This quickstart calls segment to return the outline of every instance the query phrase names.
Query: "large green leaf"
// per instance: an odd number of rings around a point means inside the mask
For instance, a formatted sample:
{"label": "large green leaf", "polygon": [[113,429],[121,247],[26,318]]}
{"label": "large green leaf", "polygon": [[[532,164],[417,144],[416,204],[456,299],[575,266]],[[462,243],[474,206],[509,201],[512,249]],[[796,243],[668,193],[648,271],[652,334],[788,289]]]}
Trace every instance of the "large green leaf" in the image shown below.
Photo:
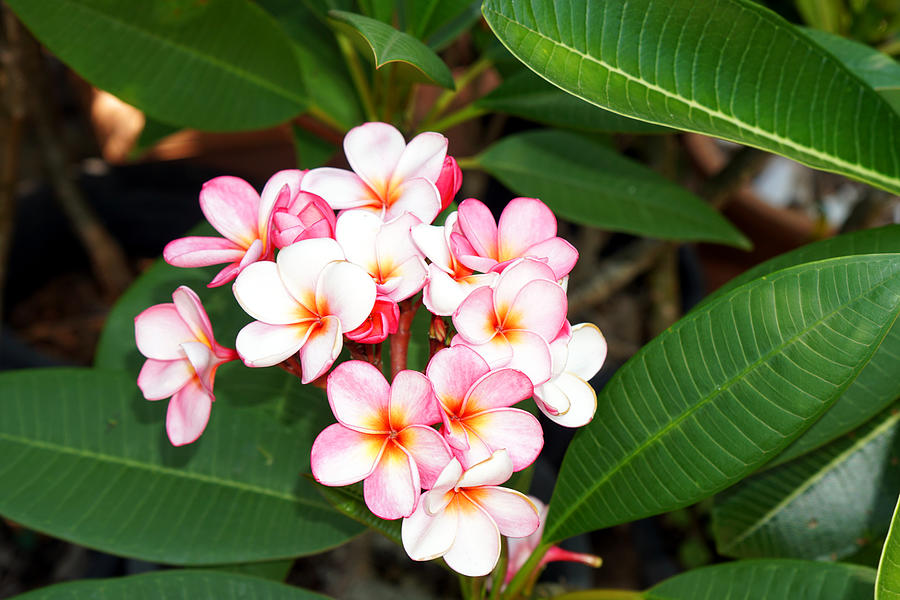
{"label": "large green leaf", "polygon": [[780,451],[826,410],[863,368],[900,313],[900,253],[837,258],[782,270],[740,287],[685,317],[647,345],[615,374],[599,395],[597,412],[591,424],[579,431],[567,451],[550,506],[545,538],[552,541],[685,506],[713,494],[741,480]]}
{"label": "large green leaf", "polygon": [[628,2],[617,0],[486,0],[482,10],[493,31],[521,61],[552,83],[577,96],[618,113],[646,121],[720,137],[784,155],[816,168],[837,172],[895,192],[900,191],[900,117],[882,97],[828,53],[774,13],[748,0],[632,0]]}
{"label": "large green leaf", "polygon": [[853,565],[787,560],[749,560],[711,566],[693,570],[667,579],[644,593],[644,600],[865,600],[872,597],[874,586],[875,572],[869,568]]}
{"label": "large green leaf", "polygon": [[642,133],[663,133],[672,131],[667,128],[622,116],[595,106],[559,89],[527,70],[522,70],[503,81],[501,85],[490,93],[476,101],[476,106],[492,111],[500,112],[554,126],[584,131]]}
{"label": "large green leaf", "polygon": [[900,598],[900,499],[898,501],[892,520],[887,538],[885,542],[878,568],[875,595],[875,600],[895,600]]}
{"label": "large green leaf", "polygon": [[376,69],[390,62],[402,62],[412,65],[437,84],[450,89],[455,88],[451,71],[436,53],[417,39],[380,21],[353,13],[333,10],[328,13],[333,18],[351,26],[359,32],[370,46],[374,54]]}
{"label": "large green leaf", "polygon": [[899,413],[896,409],[886,411],[857,431],[794,461],[745,480],[716,498],[712,513],[714,534],[720,554],[738,557],[776,557],[838,560],[859,551],[860,546],[886,534],[900,485],[900,469],[893,463],[900,454]]}
{"label": "large green leaf", "polygon": [[301,589],[255,577],[208,571],[182,570],[168,570],[112,579],[94,579],[58,584],[18,596],[16,600],[118,600],[125,598],[132,600],[157,600],[171,598],[202,598],[220,600],[327,600],[325,596]]}
{"label": "large green leaf", "polygon": [[900,110],[900,64],[890,57],[867,45],[819,30],[802,28],[802,32],[843,62],[849,69],[885,98],[896,110]]}
{"label": "large green leaf", "polygon": [[715,210],[683,188],[669,181],[647,168],[620,155],[612,149],[571,132],[559,130],[537,130],[505,137],[476,158],[477,163],[519,195],[542,198],[558,215],[575,222],[613,230],[666,239],[711,241],[742,247],[750,245],[746,238]]}
{"label": "large green leaf", "polygon": [[[870,419],[900,396],[900,379],[896,375],[896,366],[900,360],[900,324],[895,323],[864,369],[833,406],[808,430],[773,460],[770,466],[786,462],[816,448],[857,427]],[[839,256],[889,252],[900,252],[900,225],[890,225],[882,228],[860,231],[813,243],[770,260],[749,270],[727,283],[703,301],[695,310],[752,280],[787,267],[808,262]]]}
{"label": "large green leaf", "polygon": [[166,2],[118,2],[107,0],[12,0],[7,3],[38,38],[62,60],[91,83],[110,92],[165,123],[208,130],[247,130],[279,124],[302,112],[306,104],[303,80],[289,41],[274,21],[254,3],[238,0],[170,0]]}
{"label": "large green leaf", "polygon": [[401,521],[381,519],[373,514],[366,505],[362,490],[360,485],[333,487],[317,485],[318,490],[336,510],[378,532],[399,545],[402,545],[401,536]]}
{"label": "large green leaf", "polygon": [[361,527],[335,512],[300,474],[309,470],[309,451],[313,437],[332,420],[324,395],[278,370],[251,370],[233,362],[220,368],[216,383],[217,398],[207,430],[195,444],[172,448],[165,436],[166,401],[148,403],[137,391],[133,373],[85,369],[54,369],[11,372],[0,375],[0,481],[4,481],[0,514],[32,528],[86,546],[121,555],[170,564],[219,564],[284,558],[321,551],[342,543],[361,531]]}

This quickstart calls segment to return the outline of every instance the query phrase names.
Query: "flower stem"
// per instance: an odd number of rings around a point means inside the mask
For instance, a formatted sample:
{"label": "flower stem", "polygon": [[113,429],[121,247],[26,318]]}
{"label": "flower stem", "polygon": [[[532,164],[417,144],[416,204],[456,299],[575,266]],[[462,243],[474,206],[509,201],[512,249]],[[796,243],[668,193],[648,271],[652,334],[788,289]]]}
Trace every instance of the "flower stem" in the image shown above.
{"label": "flower stem", "polygon": [[433,123],[437,117],[441,115],[466,87],[483,72],[492,66],[492,61],[486,58],[482,58],[474,63],[463,73],[455,79],[455,90],[445,90],[438,98],[432,108],[423,119],[418,129],[420,132],[428,130],[433,130]]}
{"label": "flower stem", "polygon": [[425,123],[418,129],[421,131],[444,131],[458,124],[481,116],[489,112],[485,109],[469,104],[457,111],[450,114],[435,122]]}
{"label": "flower stem", "polygon": [[415,303],[411,300],[405,300],[400,303],[400,314],[397,332],[390,336],[391,364],[391,371],[392,379],[401,371],[406,369],[408,349],[410,339],[412,323],[420,303]]}
{"label": "flower stem", "polygon": [[337,34],[336,39],[350,71],[351,77],[360,97],[367,120],[372,121],[377,121],[378,119],[370,88],[363,71],[358,56],[349,39],[344,34]]}
{"label": "flower stem", "polygon": [[492,586],[490,600],[499,600],[508,567],[508,546],[506,537],[501,537],[501,552],[499,560],[494,570],[492,581]]}
{"label": "flower stem", "polygon": [[517,598],[526,586],[534,585],[534,576],[541,565],[541,560],[552,545],[545,543],[538,546],[518,571],[506,588],[502,597],[508,599]]}

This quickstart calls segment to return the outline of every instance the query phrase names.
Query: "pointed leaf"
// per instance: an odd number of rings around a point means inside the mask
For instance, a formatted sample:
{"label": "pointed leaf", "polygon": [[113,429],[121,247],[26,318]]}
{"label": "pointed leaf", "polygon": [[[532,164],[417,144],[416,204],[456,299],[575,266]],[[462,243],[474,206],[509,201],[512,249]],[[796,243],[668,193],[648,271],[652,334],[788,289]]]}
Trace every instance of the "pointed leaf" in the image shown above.
{"label": "pointed leaf", "polygon": [[669,0],[665,2],[650,0],[521,0],[486,0],[482,10],[490,26],[513,54],[548,81],[581,98],[618,113],[646,121],[723,138],[778,153],[818,169],[836,172],[897,193],[900,189],[900,117],[882,97],[828,53],[774,13],[748,0]]}
{"label": "pointed leaf", "polygon": [[900,598],[900,501],[898,501],[891,523],[888,535],[885,542],[878,568],[875,595],[875,600],[895,600]]}
{"label": "pointed leaf", "polygon": [[[900,357],[900,323],[895,323],[864,369],[836,402],[816,423],[772,461],[768,466],[781,464],[819,447],[866,422],[900,396],[900,379],[896,375],[896,365]],[[715,299],[752,280],[784,268],[807,262],[840,256],[890,252],[900,252],[900,224],[846,234],[811,244],[762,263],[730,281],[701,302],[694,310],[699,310]]]}
{"label": "pointed leaf", "polygon": [[402,546],[400,527],[401,527],[401,520],[384,520],[374,515],[366,505],[360,485],[355,485],[339,487],[332,487],[321,485],[316,485],[318,490],[335,509],[348,517],[380,533],[397,544]]}
{"label": "pointed leaf", "polygon": [[214,598],[218,600],[328,600],[325,596],[301,589],[255,577],[210,571],[182,570],[167,570],[111,579],[91,579],[57,584],[17,596],[17,600],[113,600],[123,598],[131,600],[158,600],[162,598]]}
{"label": "pointed leaf", "polygon": [[749,243],[733,226],[711,207],[684,189],[643,166],[620,155],[611,149],[571,132],[556,130],[537,130],[505,137],[476,158],[478,163],[516,193],[523,196],[540,198],[559,215],[572,221],[602,228],[667,239],[712,241],[746,248]]}
{"label": "pointed leaf", "polygon": [[403,62],[412,65],[437,84],[449,89],[455,88],[451,71],[435,52],[413,37],[377,20],[349,12],[333,10],[329,12],[330,17],[354,27],[362,35],[374,53],[376,69],[390,62]]}
{"label": "pointed leaf", "polygon": [[173,0],[169,2],[111,2],[104,0],[11,0],[8,4],[42,43],[86,80],[166,123],[207,130],[249,130],[279,124],[302,112],[307,103],[301,72],[287,38],[274,21],[254,3],[237,0]]}
{"label": "pointed leaf", "polygon": [[713,531],[720,554],[744,558],[759,557],[803,558],[836,561],[852,554],[886,533],[900,484],[900,469],[896,464],[900,451],[900,414],[896,408],[886,411],[858,430],[796,460],[747,479],[717,497],[712,513]]}
{"label": "pointed leaf", "polygon": [[551,503],[545,535],[547,541],[558,541],[582,532],[624,522],[685,506],[726,488],[750,474],[804,431],[848,386],[870,358],[900,313],[900,254],[837,258],[786,269],[749,283],[691,313],[647,345],[615,374],[599,395],[597,412],[591,424],[579,431],[567,451]]}

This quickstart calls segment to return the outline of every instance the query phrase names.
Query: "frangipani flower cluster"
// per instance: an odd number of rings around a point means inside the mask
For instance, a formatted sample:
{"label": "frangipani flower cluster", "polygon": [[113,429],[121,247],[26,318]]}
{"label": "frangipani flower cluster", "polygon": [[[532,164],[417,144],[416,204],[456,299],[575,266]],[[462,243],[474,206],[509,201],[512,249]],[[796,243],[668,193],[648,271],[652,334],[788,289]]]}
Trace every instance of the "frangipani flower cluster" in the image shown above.
{"label": "frangipani flower cluster", "polygon": [[[238,357],[249,367],[279,366],[307,382],[324,387],[336,422],[322,431],[313,443],[310,462],[313,475],[323,485],[340,486],[362,482],[364,502],[380,519],[403,519],[403,545],[415,561],[443,556],[452,568],[466,575],[484,575],[496,567],[501,535],[524,539],[539,529],[539,509],[526,496],[500,486],[514,473],[532,465],[544,445],[540,420],[515,405],[534,398],[536,407],[551,420],[566,427],[580,427],[593,419],[597,396],[588,382],[603,365],[607,344],[595,325],[568,323],[566,285],[578,252],[559,236],[553,212],[537,198],[513,198],[496,221],[488,206],[470,197],[453,212],[450,206],[463,181],[443,135],[425,132],[406,142],[399,131],[385,123],[368,123],[349,131],[343,145],[352,171],[328,167],[308,171],[288,170],[274,174],[259,196],[247,181],[221,176],[205,184],[199,198],[206,218],[224,237],[187,237],[169,243],[163,255],[171,265],[189,267],[226,264],[208,287],[232,283],[233,295],[251,321],[238,333],[234,351],[218,345],[198,296],[183,286],[174,293],[174,303],[150,307],[134,320],[138,348],[148,359],[137,383],[149,400],[171,397],[166,428],[174,445],[196,441],[209,421],[215,368]],[[422,303],[431,314],[431,353],[424,373],[405,369],[412,319]],[[390,382],[381,364],[381,343],[391,343]],[[352,359],[333,366],[346,347]],[[443,210],[450,211],[439,226],[433,222]]]}

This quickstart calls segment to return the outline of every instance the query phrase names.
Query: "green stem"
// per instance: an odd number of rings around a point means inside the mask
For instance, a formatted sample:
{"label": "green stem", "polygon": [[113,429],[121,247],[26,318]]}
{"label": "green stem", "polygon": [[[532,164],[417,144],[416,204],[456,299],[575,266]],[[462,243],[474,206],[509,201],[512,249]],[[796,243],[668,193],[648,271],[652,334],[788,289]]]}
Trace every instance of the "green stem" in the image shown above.
{"label": "green stem", "polygon": [[473,580],[475,579],[458,573],[459,584],[463,600],[476,600],[473,596]]}
{"label": "green stem", "polygon": [[329,114],[317,106],[311,104],[307,109],[307,114],[328,126],[342,133],[346,133],[346,128]]}
{"label": "green stem", "polygon": [[384,122],[391,123],[392,121],[396,102],[398,97],[396,80],[397,76],[397,63],[392,62],[388,65],[389,71],[388,81],[385,92],[384,113]]}
{"label": "green stem", "polygon": [[433,123],[425,123],[419,127],[419,131],[444,131],[460,123],[482,116],[488,112],[486,109],[480,108],[470,104],[451,114]]}
{"label": "green stem", "polygon": [[545,543],[538,546],[527,560],[518,571],[504,591],[503,598],[511,599],[516,598],[523,589],[531,580],[534,571],[539,568],[541,559],[553,544]]}
{"label": "green stem", "polygon": [[486,58],[482,58],[470,66],[466,71],[454,80],[455,90],[445,90],[436,101],[432,108],[422,121],[419,131],[425,131],[427,126],[446,110],[449,106],[468,85],[483,72],[492,66],[492,61]]}
{"label": "green stem", "polygon": [[348,66],[353,81],[362,102],[365,115],[368,121],[377,121],[378,119],[373,100],[370,87],[363,72],[358,56],[349,39],[344,34],[337,34],[336,37],[338,44]]}
{"label": "green stem", "polygon": [[508,566],[508,546],[506,537],[501,537],[501,552],[499,560],[493,574],[490,600],[498,600],[502,589]]}
{"label": "green stem", "polygon": [[478,157],[464,157],[460,158],[456,158],[457,165],[463,170],[480,170],[482,167],[478,161]]}

